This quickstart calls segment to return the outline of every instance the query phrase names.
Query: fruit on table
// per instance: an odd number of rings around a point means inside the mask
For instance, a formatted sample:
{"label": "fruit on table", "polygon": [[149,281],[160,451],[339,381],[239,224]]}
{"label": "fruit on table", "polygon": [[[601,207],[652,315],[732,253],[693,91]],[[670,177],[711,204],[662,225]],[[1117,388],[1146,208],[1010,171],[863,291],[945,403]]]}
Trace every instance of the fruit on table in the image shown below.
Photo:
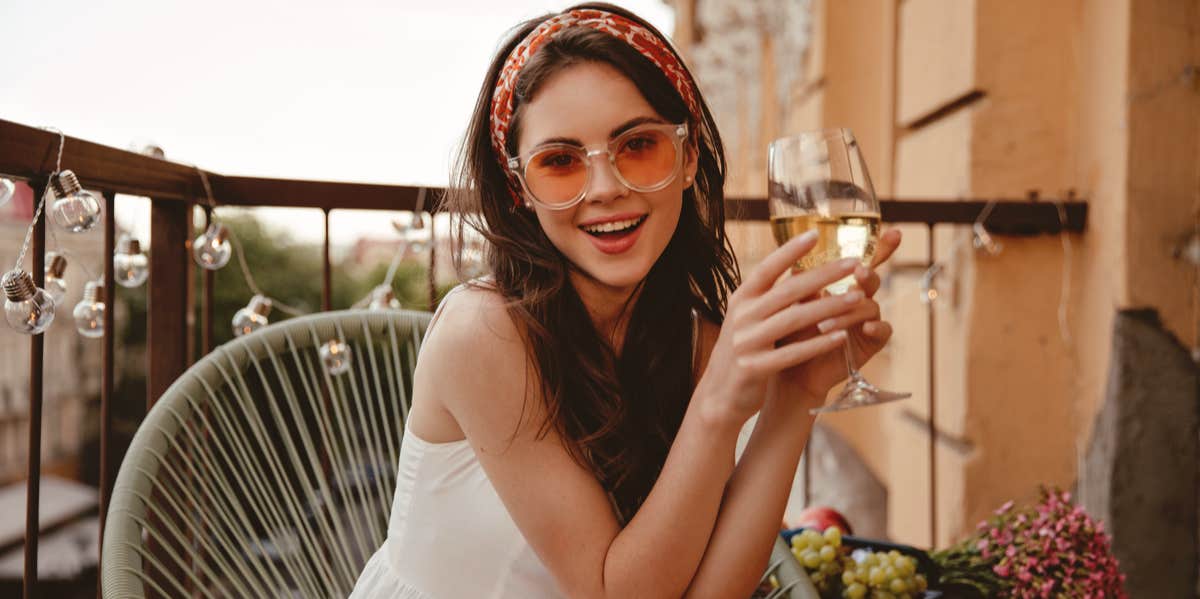
{"label": "fruit on table", "polygon": [[823,531],[832,526],[836,526],[845,534],[853,534],[853,530],[844,516],[832,508],[825,506],[814,506],[804,509],[797,517],[796,526],[815,529]]}

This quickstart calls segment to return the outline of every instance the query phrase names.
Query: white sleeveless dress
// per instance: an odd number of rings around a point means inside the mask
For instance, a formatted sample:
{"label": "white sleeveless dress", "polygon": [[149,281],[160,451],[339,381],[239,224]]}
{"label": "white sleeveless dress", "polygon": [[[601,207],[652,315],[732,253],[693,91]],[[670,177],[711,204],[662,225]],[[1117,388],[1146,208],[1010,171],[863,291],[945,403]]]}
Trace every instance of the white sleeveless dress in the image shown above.
{"label": "white sleeveless dress", "polygon": [[[368,561],[349,598],[356,599],[565,599],[555,580],[517,528],[466,439],[444,443],[433,443],[423,440],[405,426],[387,539]],[[697,314],[693,313],[693,359],[697,348]]]}

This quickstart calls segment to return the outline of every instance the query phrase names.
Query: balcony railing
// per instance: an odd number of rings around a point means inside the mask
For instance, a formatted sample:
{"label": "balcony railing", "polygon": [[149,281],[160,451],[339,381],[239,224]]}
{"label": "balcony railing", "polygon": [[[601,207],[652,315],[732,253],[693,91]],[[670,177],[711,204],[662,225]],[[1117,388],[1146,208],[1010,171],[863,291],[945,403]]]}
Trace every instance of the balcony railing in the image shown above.
{"label": "balcony railing", "polygon": [[[204,271],[200,290],[194,289],[194,266],[188,250],[194,230],[193,207],[207,207],[201,173],[195,168],[67,136],[64,143],[62,165],[74,171],[85,188],[102,192],[104,200],[104,255],[111,257],[115,248],[115,206],[117,193],[150,197],[150,265],[147,353],[147,409],[197,357],[192,349],[197,336],[204,354],[212,349],[213,272]],[[226,176],[206,171],[216,202],[224,206],[263,206],[320,209],[324,214],[322,310],[331,310],[331,277],[329,215],[332,210],[360,210],[415,211],[424,191],[426,211],[437,212],[443,189],[404,186]],[[945,224],[971,225],[988,209],[986,228],[994,234],[1025,235],[1084,230],[1088,205],[1072,197],[1064,201],[1040,201],[1035,195],[1011,200],[957,199],[882,199],[882,220],[892,223]],[[30,338],[29,389],[29,444],[24,576],[24,597],[36,597],[43,364],[43,336]],[[0,119],[0,176],[26,180],[39,199],[56,162],[59,134]],[[112,409],[114,377],[113,309],[106,310],[102,352],[100,447],[100,535],[117,467],[112,457],[121,453],[112,446]],[[928,323],[930,348],[928,414],[931,515],[936,513],[935,407],[933,357],[934,312],[930,310]],[[729,217],[735,220],[766,221],[768,214],[765,198],[737,198],[727,200]],[[31,272],[40,288],[44,283],[45,218],[34,227]],[[435,303],[432,266],[437,257],[430,251],[430,305]],[[114,281],[112,259],[105,259],[105,281]],[[198,300],[201,318],[197,327],[188,323]],[[931,233],[927,255],[935,255]]]}

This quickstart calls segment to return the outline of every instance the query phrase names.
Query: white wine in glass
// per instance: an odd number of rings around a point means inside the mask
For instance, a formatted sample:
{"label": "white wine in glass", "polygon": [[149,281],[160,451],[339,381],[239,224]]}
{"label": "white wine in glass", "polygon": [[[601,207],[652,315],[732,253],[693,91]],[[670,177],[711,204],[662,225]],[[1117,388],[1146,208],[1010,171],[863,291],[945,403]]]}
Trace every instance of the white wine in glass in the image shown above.
{"label": "white wine in glass", "polygon": [[[871,266],[880,233],[880,210],[865,163],[852,133],[846,129],[833,129],[778,139],[770,144],[768,168],[769,207],[772,232],[777,243],[782,244],[793,237],[815,229],[818,233],[817,245],[796,265],[799,270],[807,270],[844,258],[857,258],[866,266]],[[813,412],[836,411],[908,398],[911,394],[881,390],[864,379],[854,365],[850,338],[843,347],[850,379],[835,398]],[[852,275],[825,286],[830,294],[844,294],[855,283]]]}

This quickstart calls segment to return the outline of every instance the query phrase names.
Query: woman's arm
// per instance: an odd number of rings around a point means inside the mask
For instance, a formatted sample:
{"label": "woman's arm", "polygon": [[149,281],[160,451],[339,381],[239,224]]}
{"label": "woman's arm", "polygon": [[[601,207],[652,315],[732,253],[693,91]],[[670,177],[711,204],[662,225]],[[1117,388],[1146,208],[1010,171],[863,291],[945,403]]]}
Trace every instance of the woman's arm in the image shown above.
{"label": "woman's arm", "polygon": [[[730,480],[717,522],[704,558],[686,597],[748,597],[765,570],[784,512],[800,457],[809,438],[815,421],[809,410],[822,404],[829,388],[845,377],[843,351],[839,349],[772,378],[767,398],[745,450]],[[866,298],[856,309],[837,318],[836,329],[867,322],[851,344],[856,354],[856,363],[861,365],[882,347],[890,337],[891,327],[879,320],[879,307],[872,299],[880,284],[878,276],[873,270],[862,268],[856,272],[857,283]],[[873,266],[886,261],[900,243],[899,231],[890,231],[881,237]]]}
{"label": "woman's arm", "polygon": [[790,306],[851,271],[845,264],[834,264],[791,278],[791,286],[772,286],[778,276],[812,247],[814,239],[799,239],[778,249],[751,275],[729,304],[736,315],[726,321],[702,380],[696,390],[657,482],[633,519],[621,529],[603,489],[589,471],[576,464],[554,432],[538,436],[544,414],[539,384],[532,379],[522,338],[498,297],[483,291],[456,294],[423,347],[416,375],[416,393],[436,394],[462,428],[493,485],[519,529],[567,595],[578,598],[681,597],[696,573],[709,542],[734,464],[734,450],[738,431],[747,418],[761,408],[770,375],[836,348],[843,339],[834,332],[776,349],[774,341],[851,308],[846,302],[828,298],[804,303],[799,311]]}

